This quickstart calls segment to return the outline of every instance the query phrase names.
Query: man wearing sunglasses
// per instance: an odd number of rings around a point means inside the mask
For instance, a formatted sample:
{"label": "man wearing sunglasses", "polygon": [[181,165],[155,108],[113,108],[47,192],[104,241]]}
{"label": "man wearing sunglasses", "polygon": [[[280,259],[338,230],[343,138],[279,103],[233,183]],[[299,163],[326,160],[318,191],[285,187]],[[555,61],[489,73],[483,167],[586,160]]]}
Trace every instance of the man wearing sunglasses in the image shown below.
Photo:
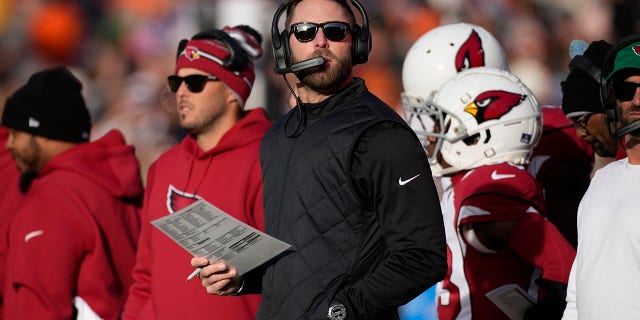
{"label": "man wearing sunglasses", "polygon": [[608,122],[614,126],[611,131],[616,137],[624,137],[624,141],[627,157],[610,163],[596,172],[580,204],[578,211],[578,245],[576,258],[572,267],[567,294],[567,305],[562,319],[637,319],[640,306],[640,292],[637,287],[640,282],[640,270],[637,265],[640,254],[640,235],[638,228],[640,217],[638,213],[637,188],[640,184],[640,132],[637,125],[640,120],[640,39],[640,32],[619,40],[609,52],[604,61],[603,78],[606,82],[602,94]]}
{"label": "man wearing sunglasses", "polygon": [[192,258],[188,253],[151,225],[150,221],[182,209],[200,199],[204,199],[236,218],[258,229],[264,229],[261,170],[259,160],[259,144],[270,123],[263,108],[244,110],[255,79],[253,60],[262,54],[261,35],[247,25],[204,31],[195,35],[189,40],[183,40],[178,47],[175,74],[168,76],[168,89],[175,95],[175,106],[181,127],[188,133],[182,142],[161,155],[148,171],[142,219],[143,225],[139,242],[137,260],[133,273],[134,283],[125,307],[123,319],[195,319],[206,317],[213,319],[254,319],[260,302],[260,295],[249,295],[237,298],[214,297],[203,294],[198,280],[185,282],[186,278],[193,270],[187,262]]}
{"label": "man wearing sunglasses", "polygon": [[567,118],[571,120],[575,127],[577,137],[584,140],[590,144],[595,154],[593,172],[610,162],[626,157],[620,139],[612,136],[609,132],[605,111],[600,98],[601,68],[606,55],[613,45],[603,40],[598,40],[588,45],[584,51],[573,56],[570,64],[570,71],[565,80],[561,82],[562,94],[562,109]]}
{"label": "man wearing sunglasses", "polygon": [[[237,293],[241,282],[243,286],[239,294],[261,291],[264,296],[257,319],[399,319],[397,307],[408,302],[443,278],[447,270],[444,228],[438,197],[427,158],[417,137],[397,113],[368,91],[363,80],[353,76],[353,65],[366,62],[370,37],[364,11],[358,1],[332,0],[297,0],[286,3],[287,15],[284,32],[274,32],[290,50],[287,67],[296,66],[297,105],[273,125],[261,144],[261,160],[264,182],[265,232],[293,245],[293,249],[240,279],[221,262],[202,269],[203,284],[209,292],[221,295]],[[363,22],[360,28],[349,4],[359,9]],[[301,70],[298,66],[321,56],[320,65],[311,64]],[[192,266],[206,265],[206,260],[194,258]],[[277,59],[279,44],[273,41]]]}

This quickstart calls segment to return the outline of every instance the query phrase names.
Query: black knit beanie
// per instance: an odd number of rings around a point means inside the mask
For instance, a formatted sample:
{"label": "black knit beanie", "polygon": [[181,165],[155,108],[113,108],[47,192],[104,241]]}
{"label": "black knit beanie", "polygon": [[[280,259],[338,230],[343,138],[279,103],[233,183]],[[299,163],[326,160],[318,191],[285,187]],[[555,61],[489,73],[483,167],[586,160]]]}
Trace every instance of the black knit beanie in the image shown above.
{"label": "black knit beanie", "polygon": [[594,76],[599,78],[599,73],[606,55],[613,45],[603,40],[599,40],[591,43],[582,55],[578,55],[573,58],[570,67],[570,71],[566,79],[561,82],[562,94],[562,107],[564,114],[570,117],[586,113],[604,113],[604,109],[600,97],[600,82]]}
{"label": "black knit beanie", "polygon": [[28,82],[7,99],[2,116],[2,125],[14,129],[32,134],[57,140],[79,143],[88,141],[90,137],[91,125],[91,120],[82,95],[82,84],[66,67],[60,66],[37,72],[29,78]]}

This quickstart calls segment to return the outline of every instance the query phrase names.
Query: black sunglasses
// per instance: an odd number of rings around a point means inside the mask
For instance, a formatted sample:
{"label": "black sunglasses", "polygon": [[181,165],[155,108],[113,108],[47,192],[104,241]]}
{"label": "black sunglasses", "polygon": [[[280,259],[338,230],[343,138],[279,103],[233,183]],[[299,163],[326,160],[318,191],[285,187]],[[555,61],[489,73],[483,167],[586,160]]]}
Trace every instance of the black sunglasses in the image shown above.
{"label": "black sunglasses", "polygon": [[291,25],[291,31],[299,42],[308,42],[314,39],[317,33],[319,28],[323,28],[323,32],[327,39],[335,42],[343,40],[346,37],[347,33],[350,29],[350,26],[347,22],[333,21],[321,23],[303,22],[295,23]]}
{"label": "black sunglasses", "polygon": [[624,81],[614,81],[613,85],[613,89],[614,95],[616,100],[623,101],[628,101],[632,100],[635,95],[637,87],[640,87],[640,83],[636,83]]}
{"label": "black sunglasses", "polygon": [[167,78],[169,88],[171,92],[176,93],[178,90],[182,82],[184,81],[188,90],[193,93],[198,93],[202,91],[204,87],[206,81],[215,81],[219,79],[215,76],[199,75],[190,75],[185,77],[181,77],[176,75],[172,75]]}

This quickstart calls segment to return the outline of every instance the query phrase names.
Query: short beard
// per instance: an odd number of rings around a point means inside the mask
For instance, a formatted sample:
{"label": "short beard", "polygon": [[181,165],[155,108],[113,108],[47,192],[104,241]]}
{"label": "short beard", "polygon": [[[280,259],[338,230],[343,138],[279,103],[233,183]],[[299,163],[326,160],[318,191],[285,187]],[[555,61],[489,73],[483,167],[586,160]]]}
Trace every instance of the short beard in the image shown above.
{"label": "short beard", "polygon": [[[620,127],[616,130],[620,130],[620,129],[639,121],[639,120],[628,121],[626,117],[626,112],[622,112],[619,108],[618,112],[619,114],[623,114],[623,115],[620,119]],[[633,136],[632,137],[636,139],[640,139],[640,129],[636,129],[626,134]],[[625,110],[628,112],[637,112],[639,108],[635,107]]]}
{"label": "short beard", "polygon": [[305,86],[316,92],[328,94],[334,93],[347,79],[350,76],[353,65],[352,64],[352,59],[350,55],[341,60],[331,52],[327,50],[319,50],[314,53],[315,56],[328,56],[338,63],[335,64],[335,69],[329,69],[324,65],[303,70],[295,74]]}
{"label": "short beard", "polygon": [[30,171],[21,174],[19,182],[19,188],[22,194],[26,194],[26,193],[30,187],[33,181],[38,175],[37,173]]}

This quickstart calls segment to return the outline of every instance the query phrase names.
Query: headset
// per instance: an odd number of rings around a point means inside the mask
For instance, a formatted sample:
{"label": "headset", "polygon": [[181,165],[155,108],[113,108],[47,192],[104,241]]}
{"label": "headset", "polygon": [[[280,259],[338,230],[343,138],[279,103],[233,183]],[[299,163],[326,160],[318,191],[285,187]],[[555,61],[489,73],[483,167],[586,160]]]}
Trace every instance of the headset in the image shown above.
{"label": "headset", "polygon": [[610,134],[615,137],[622,137],[630,132],[640,128],[640,120],[620,128],[616,129],[618,119],[616,111],[616,101],[612,89],[613,79],[606,79],[609,74],[613,71],[616,57],[618,52],[622,49],[633,43],[640,41],[640,33],[635,33],[624,37],[615,43],[614,45],[605,56],[602,68],[600,84],[600,95],[602,106],[604,107]]}
{"label": "headset", "polygon": [[[217,40],[223,43],[227,47],[229,54],[223,61],[223,66],[227,69],[234,71],[239,71],[245,68],[249,62],[249,58],[238,42],[227,33],[225,31],[217,29],[210,29],[196,34],[190,39],[193,40],[204,39],[213,40]],[[186,39],[182,39],[179,43],[177,50],[176,61],[177,61],[189,41]]]}
{"label": "headset", "polygon": [[603,83],[602,82],[601,69],[598,65],[594,64],[591,60],[583,55],[575,55],[571,60],[569,64],[570,70],[579,70],[587,74],[592,78],[599,84]]}
{"label": "headset", "polygon": [[[280,5],[275,14],[272,23],[271,34],[273,51],[275,63],[274,71],[279,74],[284,74],[319,65],[324,62],[318,60],[310,61],[306,61],[291,65],[291,56],[289,44],[289,34],[288,30],[279,31],[278,24],[283,13],[289,9],[293,1],[290,0]],[[372,45],[372,40],[369,28],[368,15],[358,0],[350,0],[353,5],[360,13],[362,20],[362,27],[356,24],[351,31],[352,37],[352,60],[354,64],[362,64],[367,62]]]}

